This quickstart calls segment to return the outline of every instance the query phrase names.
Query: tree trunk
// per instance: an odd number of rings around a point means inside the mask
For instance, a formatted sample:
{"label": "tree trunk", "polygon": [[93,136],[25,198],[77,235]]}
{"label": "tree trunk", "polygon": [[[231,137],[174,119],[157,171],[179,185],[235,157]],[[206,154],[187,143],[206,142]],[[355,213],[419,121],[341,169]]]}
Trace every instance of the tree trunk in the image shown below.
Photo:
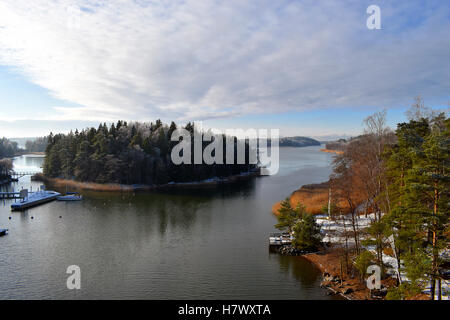
{"label": "tree trunk", "polygon": [[442,293],[441,282],[441,278],[438,278],[438,300],[442,300]]}
{"label": "tree trunk", "polygon": [[355,243],[356,249],[357,254],[359,254],[359,247],[358,234],[356,228],[355,213],[354,211],[356,210],[352,210],[352,228],[353,230]]}
{"label": "tree trunk", "polygon": [[[432,224],[432,248],[433,246],[432,253],[433,257],[432,262],[432,286],[431,290],[432,300],[436,299],[435,298],[436,277],[438,269],[437,263],[438,257],[437,247],[436,226],[435,219],[433,219]],[[436,217],[438,208],[438,196],[437,183],[435,182],[434,196],[433,217],[434,218]]]}
{"label": "tree trunk", "polygon": [[328,203],[328,217],[331,221],[331,187],[329,187]]}
{"label": "tree trunk", "polygon": [[435,300],[435,291],[436,283],[434,274],[433,273],[431,281],[431,285],[430,296],[431,300]]}

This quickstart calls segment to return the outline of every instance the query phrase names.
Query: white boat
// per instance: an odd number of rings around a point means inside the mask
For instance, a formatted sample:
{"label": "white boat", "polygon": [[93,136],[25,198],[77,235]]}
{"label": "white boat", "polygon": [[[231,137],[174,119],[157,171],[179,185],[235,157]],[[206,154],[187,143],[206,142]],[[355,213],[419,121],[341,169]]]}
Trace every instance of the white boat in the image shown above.
{"label": "white boat", "polygon": [[8,230],[9,229],[0,229],[0,236],[3,236],[7,234]]}

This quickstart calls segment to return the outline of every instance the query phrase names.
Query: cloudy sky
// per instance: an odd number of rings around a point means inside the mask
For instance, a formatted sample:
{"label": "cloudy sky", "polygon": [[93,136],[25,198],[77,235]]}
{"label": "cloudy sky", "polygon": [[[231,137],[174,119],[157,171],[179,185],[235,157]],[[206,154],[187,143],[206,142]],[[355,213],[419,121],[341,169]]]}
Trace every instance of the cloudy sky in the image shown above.
{"label": "cloudy sky", "polygon": [[[16,137],[42,135],[52,131],[64,131],[119,119],[148,121],[160,118],[166,121],[204,120],[206,126],[222,128],[249,127],[280,128],[283,135],[299,134],[313,136],[336,134],[359,134],[363,117],[386,108],[391,126],[405,120],[404,113],[416,95],[421,94],[429,107],[444,108],[450,100],[450,2],[435,0],[371,0],[339,1],[317,0],[193,0],[148,1],[144,0],[81,1],[71,0],[0,0],[0,136]],[[366,7],[376,3],[381,9],[381,30],[368,30]]]}

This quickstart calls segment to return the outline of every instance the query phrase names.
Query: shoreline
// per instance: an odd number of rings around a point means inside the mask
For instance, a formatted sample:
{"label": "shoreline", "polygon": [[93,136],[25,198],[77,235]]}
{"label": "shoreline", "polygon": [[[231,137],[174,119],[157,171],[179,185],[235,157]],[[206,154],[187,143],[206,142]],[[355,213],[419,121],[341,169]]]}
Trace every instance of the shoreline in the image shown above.
{"label": "shoreline", "polygon": [[19,152],[15,153],[13,157],[11,158],[17,157],[29,155],[34,155],[45,156],[45,152],[41,152],[25,151],[21,151],[23,152]]}
{"label": "shoreline", "polygon": [[105,184],[92,182],[82,182],[73,180],[57,178],[50,178],[45,176],[41,173],[34,175],[33,177],[35,181],[41,181],[56,187],[68,187],[80,190],[104,192],[118,192],[151,191],[175,189],[203,188],[214,187],[223,184],[227,184],[249,179],[251,178],[260,176],[259,170],[248,172],[246,172],[224,178],[212,178],[200,181],[186,182],[176,183],[172,182],[161,185],[149,185],[137,184],[129,185],[109,183]]}
{"label": "shoreline", "polygon": [[[315,215],[322,214],[324,205],[327,205],[329,196],[329,190],[330,180],[321,183],[309,184],[304,185],[297,189],[292,192],[287,198],[289,198],[292,207],[296,207],[299,202],[306,207],[306,211],[311,214]],[[272,205],[271,211],[276,217],[278,214],[278,210],[280,209],[282,200],[280,200]],[[339,203],[340,207],[346,210],[347,208],[347,204],[341,201]]]}
{"label": "shoreline", "polygon": [[[367,287],[364,282],[361,282],[356,275],[341,273],[341,259],[338,248],[330,248],[318,252],[305,254],[298,257],[307,260],[320,270],[322,274],[322,280],[320,286],[321,287],[326,289],[333,294],[338,294],[348,300],[384,300],[387,289],[395,285],[395,279],[389,277],[385,279],[381,280],[383,293],[375,289],[373,293],[378,293],[378,296],[373,296],[371,292]],[[351,256],[349,260],[351,264]]]}
{"label": "shoreline", "polygon": [[343,151],[330,149],[328,149],[324,148],[319,150],[322,152],[330,153],[334,153],[338,155],[345,153]]}
{"label": "shoreline", "polygon": [[[380,300],[384,299],[388,288],[396,285],[396,279],[388,277],[385,279],[381,280],[382,286],[381,290],[372,290],[372,293],[367,287],[365,281],[361,280],[354,269],[352,261],[356,254],[351,250],[347,257],[348,261],[346,264],[340,241],[333,238],[339,238],[335,234],[322,224],[320,224],[321,231],[328,237],[328,246],[322,247],[318,252],[302,254],[296,257],[305,259],[312,263],[322,273],[322,279],[320,287],[327,289],[327,295],[334,295],[338,294],[344,298],[350,300]],[[305,205],[307,212],[315,216],[323,215],[323,208],[328,202],[330,182],[326,182],[304,185],[290,194],[288,197],[291,206],[294,207],[299,203]],[[281,201],[272,205],[272,213],[277,217]],[[345,203],[340,203],[344,213],[346,213],[346,207]]]}
{"label": "shoreline", "polygon": [[[337,255],[336,251],[327,252],[319,251],[320,252],[310,253],[299,256],[300,258],[305,259],[310,262],[321,272],[322,276],[320,287],[325,289],[328,291],[327,296],[331,291],[331,294],[338,295],[348,300],[355,300],[358,299],[354,297],[349,293],[345,293],[345,290],[351,289],[354,292],[354,288],[342,286],[346,282],[339,283],[340,277],[334,270],[335,265],[331,262],[333,255]],[[325,279],[328,274],[330,279],[339,279],[336,283],[329,281],[325,285]]]}

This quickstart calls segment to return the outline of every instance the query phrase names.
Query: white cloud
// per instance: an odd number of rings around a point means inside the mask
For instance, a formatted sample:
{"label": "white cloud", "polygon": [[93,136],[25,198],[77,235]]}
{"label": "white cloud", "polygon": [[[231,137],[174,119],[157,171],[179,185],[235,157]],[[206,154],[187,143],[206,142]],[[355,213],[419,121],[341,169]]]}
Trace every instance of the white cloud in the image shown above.
{"label": "white cloud", "polygon": [[0,62],[16,67],[35,83],[49,90],[57,98],[80,104],[77,108],[56,107],[51,120],[80,120],[149,119],[159,117],[167,119],[205,119],[268,112],[336,107],[380,106],[387,107],[409,104],[413,96],[419,93],[441,104],[449,97],[450,46],[448,6],[431,0],[415,8],[421,2],[408,1],[403,4],[382,2],[382,30],[370,31],[366,28],[366,7],[371,3],[362,1],[273,1],[266,0],[188,1],[53,1],[3,0],[0,4]]}

